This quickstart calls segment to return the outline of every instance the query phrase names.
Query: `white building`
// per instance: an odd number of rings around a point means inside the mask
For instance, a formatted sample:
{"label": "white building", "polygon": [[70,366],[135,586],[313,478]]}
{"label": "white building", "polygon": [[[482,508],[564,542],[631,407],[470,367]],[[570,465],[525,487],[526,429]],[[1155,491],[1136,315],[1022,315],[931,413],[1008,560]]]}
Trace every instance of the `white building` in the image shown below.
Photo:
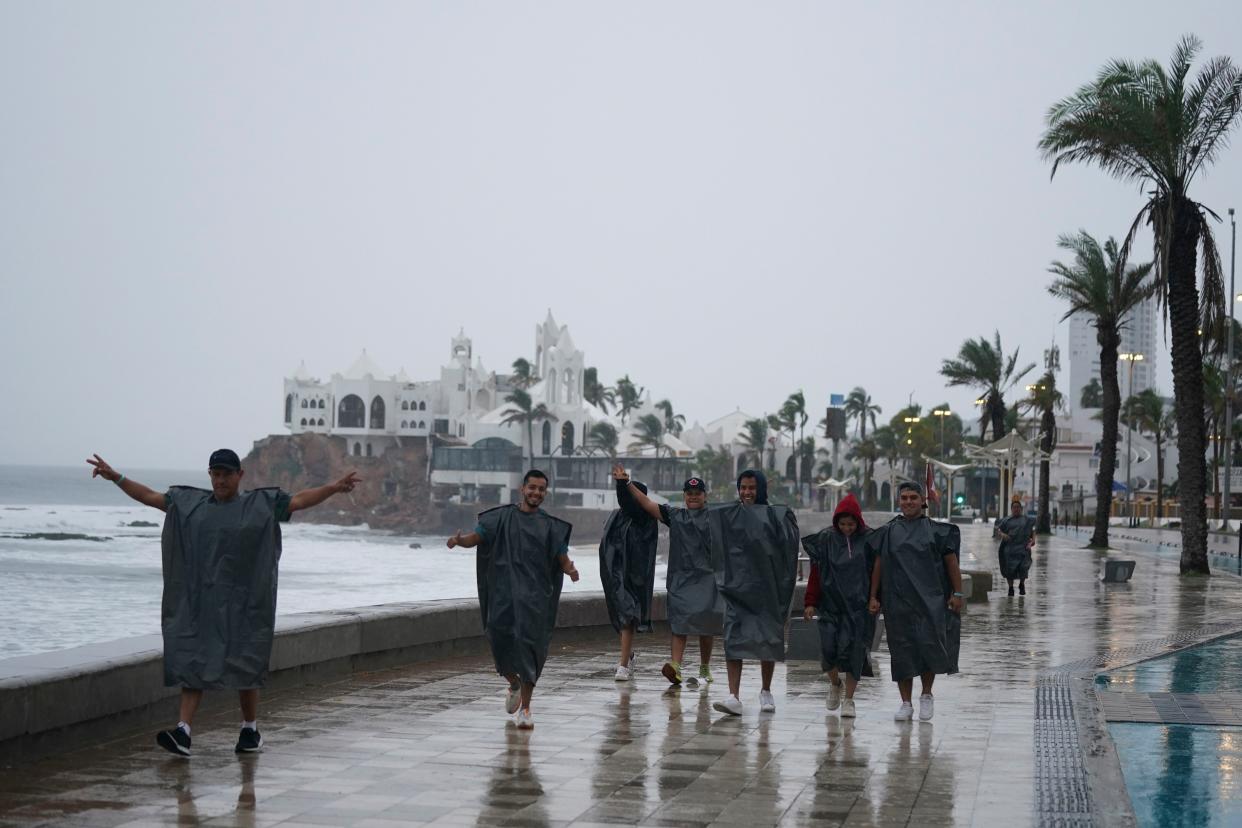
{"label": "white building", "polygon": [[550,311],[544,322],[536,325],[533,366],[538,380],[527,389],[533,408],[543,404],[548,416],[528,425],[513,419],[514,406],[506,398],[514,391],[510,377],[487,371],[463,331],[452,339],[449,362],[440,369],[439,380],[413,381],[402,371],[388,376],[365,350],[345,372],[333,374],[326,382],[311,378],[304,365],[284,380],[286,427],[294,434],[309,432],[343,437],[352,456],[379,456],[408,437],[428,440],[430,461],[429,474],[435,496],[463,502],[511,503],[532,455],[536,465],[548,474],[556,504],[615,508],[609,456],[590,446],[589,432],[595,423],[608,422],[618,431],[618,452],[641,479],[653,480],[658,472],[662,489],[671,486],[694,454],[689,444],[666,434],[659,459],[651,447],[638,447],[632,426],[641,415],[655,412],[649,395],[625,423],[584,400],[585,354],[575,346],[567,326],[558,325]]}

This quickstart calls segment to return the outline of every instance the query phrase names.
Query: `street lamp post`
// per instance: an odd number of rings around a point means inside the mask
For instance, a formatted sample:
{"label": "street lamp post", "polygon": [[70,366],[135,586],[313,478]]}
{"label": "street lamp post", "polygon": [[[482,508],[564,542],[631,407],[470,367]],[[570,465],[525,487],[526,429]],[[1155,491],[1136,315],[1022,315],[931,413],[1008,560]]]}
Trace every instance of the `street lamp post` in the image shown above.
{"label": "street lamp post", "polygon": [[[932,415],[940,418],[940,458],[941,462],[945,462],[945,418],[953,413],[948,409],[934,409]],[[951,504],[946,504],[945,517],[949,519],[951,512]],[[946,490],[948,487],[948,472],[943,472],[946,479]]]}
{"label": "street lamp post", "polygon": [[[1133,525],[1132,508],[1132,480],[1131,469],[1132,455],[1131,448],[1132,444],[1133,406],[1131,405],[1126,419],[1127,423],[1126,502],[1125,510],[1128,525]],[[1143,361],[1144,355],[1140,353],[1123,353],[1118,355],[1118,358],[1129,362],[1128,379],[1128,388],[1127,401],[1133,398],[1133,376],[1134,362]]]}

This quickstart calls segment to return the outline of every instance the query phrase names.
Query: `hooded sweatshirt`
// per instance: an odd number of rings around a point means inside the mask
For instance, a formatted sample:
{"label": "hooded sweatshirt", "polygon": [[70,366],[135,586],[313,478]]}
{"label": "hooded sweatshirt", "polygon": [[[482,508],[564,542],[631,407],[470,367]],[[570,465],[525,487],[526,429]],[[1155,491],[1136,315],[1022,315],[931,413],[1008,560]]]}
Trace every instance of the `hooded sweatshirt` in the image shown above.
{"label": "hooded sweatshirt", "polygon": [[[858,524],[856,533],[866,528],[859,503],[852,494],[847,494],[840,502],[834,512],[832,522],[833,527],[839,529],[838,522],[842,516],[852,516]],[[813,608],[817,606],[820,598],[820,579],[817,565],[812,561],[806,588],[804,606]]]}

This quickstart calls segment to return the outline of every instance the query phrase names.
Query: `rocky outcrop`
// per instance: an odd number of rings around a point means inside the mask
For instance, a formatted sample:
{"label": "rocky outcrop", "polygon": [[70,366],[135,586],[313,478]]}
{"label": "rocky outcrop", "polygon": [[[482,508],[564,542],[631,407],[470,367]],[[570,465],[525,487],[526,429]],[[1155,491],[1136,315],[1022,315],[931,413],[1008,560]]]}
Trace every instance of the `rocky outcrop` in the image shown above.
{"label": "rocky outcrop", "polygon": [[403,438],[401,447],[390,447],[379,457],[349,456],[346,440],[342,437],[305,433],[297,435],[274,435],[258,440],[243,460],[246,487],[277,486],[293,492],[334,481],[353,470],[359,474],[361,482],[352,493],[335,496],[320,506],[297,514],[298,521],[351,525],[366,524],[373,528],[412,533],[428,533],[440,530],[440,520],[432,503],[427,478],[427,447],[425,438]]}

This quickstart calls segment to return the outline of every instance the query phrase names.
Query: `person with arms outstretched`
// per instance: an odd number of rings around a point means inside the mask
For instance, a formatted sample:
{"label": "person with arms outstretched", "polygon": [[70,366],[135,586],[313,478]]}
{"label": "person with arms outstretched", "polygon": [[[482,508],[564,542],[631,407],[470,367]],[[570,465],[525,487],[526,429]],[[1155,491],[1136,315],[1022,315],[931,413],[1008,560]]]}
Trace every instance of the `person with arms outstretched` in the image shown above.
{"label": "person with arms outstretched", "polygon": [[544,472],[534,469],[525,473],[518,503],[497,507],[481,513],[474,531],[467,533],[459,531],[446,540],[448,548],[477,548],[476,573],[483,628],[493,655],[497,673],[507,680],[506,710],[521,729],[534,728],[531,705],[534,689],[547,659],[565,574],[576,583],[580,576],[568,554],[572,526],[540,509],[546,494],[548,481]]}
{"label": "person with arms outstretched", "polygon": [[[613,678],[619,682],[631,681],[636,663],[636,654],[633,649],[635,633],[651,631],[651,611],[658,540],[658,519],[643,509],[629,492],[629,481],[615,480],[618,508],[611,513],[605,525],[599,548],[600,574],[610,620],[620,639],[620,661]],[[635,481],[634,486],[639,493],[646,495],[648,489],[642,484]]]}
{"label": "person with arms outstretched", "polygon": [[223,448],[209,455],[210,490],[175,485],[162,494],[122,474],[96,454],[85,462],[93,467],[92,475],[114,483],[130,498],[166,513],[162,537],[163,581],[162,622],[165,686],[180,686],[180,719],[176,727],[157,733],[157,744],[175,755],[190,757],[192,723],[205,689],[238,689],[243,725],[234,751],[241,753],[258,752],[264,742],[256,724],[260,690],[268,671],[274,631],[278,567],[281,550],[280,522],[287,522],[295,512],[314,507],[333,495],[351,491],[360,480],[353,471],[336,482],[290,495],[278,488],[239,489],[244,473],[236,452]]}

